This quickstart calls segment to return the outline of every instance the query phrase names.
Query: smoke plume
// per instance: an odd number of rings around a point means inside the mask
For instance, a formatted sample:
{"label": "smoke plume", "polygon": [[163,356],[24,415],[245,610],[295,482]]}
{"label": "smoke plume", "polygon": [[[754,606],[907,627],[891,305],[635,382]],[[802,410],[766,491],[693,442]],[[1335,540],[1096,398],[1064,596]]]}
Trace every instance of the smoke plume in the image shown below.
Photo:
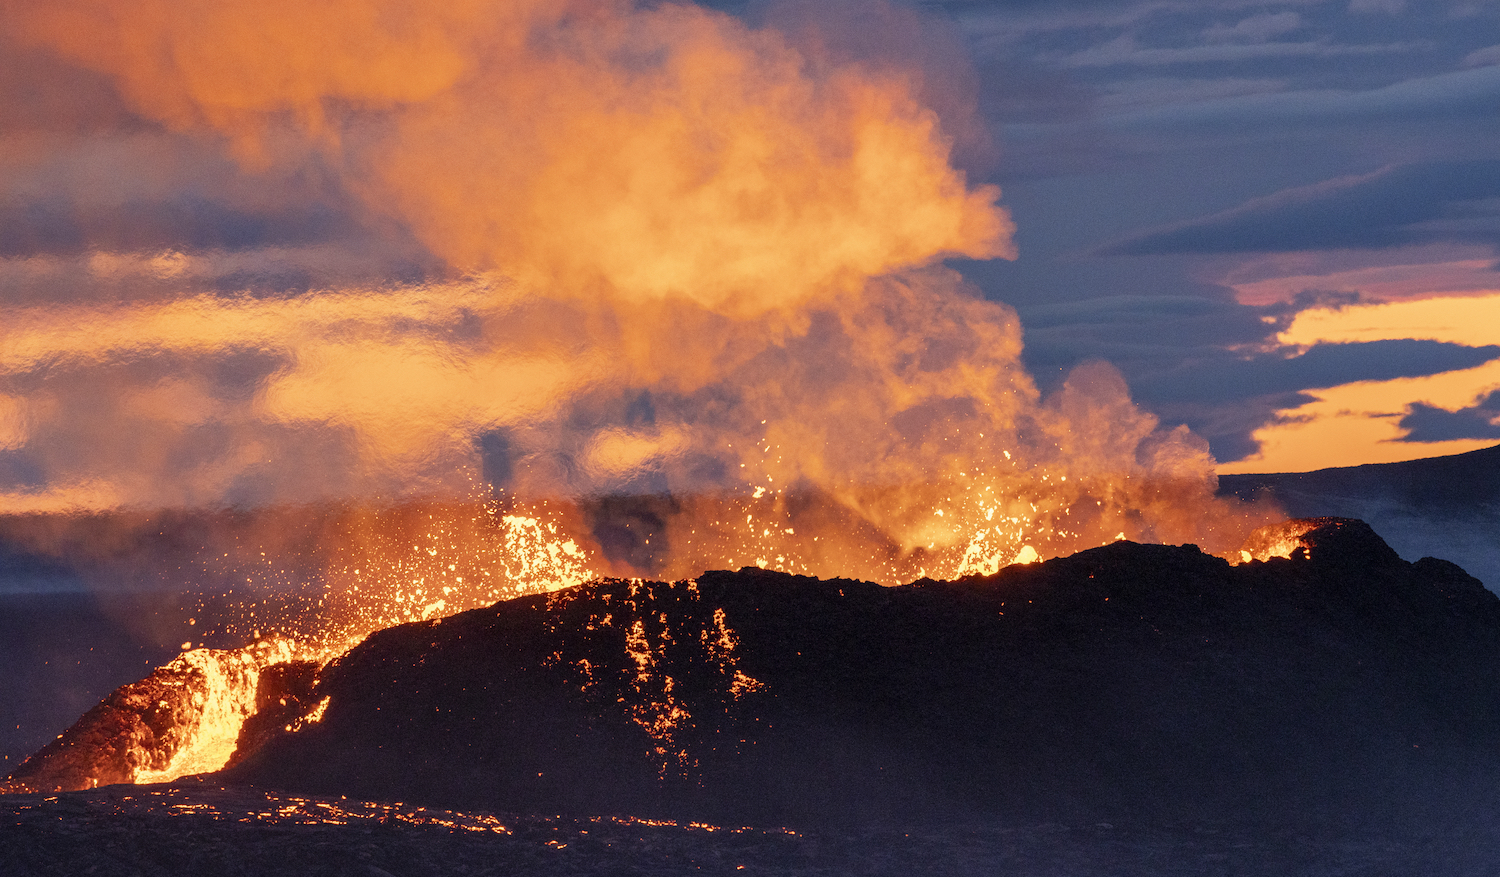
{"label": "smoke plume", "polygon": [[[970,165],[988,150],[951,54],[914,48],[891,33],[948,39],[907,9],[867,6],[875,35],[852,40],[847,18],[787,5],[761,28],[695,5],[604,0],[459,0],[452,2],[241,0],[62,0],[1,5],[4,28],[30,47],[106,81],[151,134],[232,159],[240,180],[269,180],[264,192],[293,192],[308,179],[358,227],[419,265],[418,277],[367,278],[350,266],[365,254],[322,242],[133,251],[92,244],[80,255],[34,253],[0,265],[0,280],[23,301],[0,327],[0,509],[15,515],[172,508],[252,508],[334,502],[379,505],[495,496],[509,520],[558,527],[596,572],[688,576],[710,567],[753,565],[890,581],[991,571],[1018,558],[1063,553],[1121,538],[1232,548],[1259,518],[1217,503],[1206,443],[1135,408],[1118,373],[1102,362],[1082,367],[1046,400],[1020,365],[1021,328],[1009,307],[981,299],[942,259],[1014,257],[1013,226],[994,186],[971,184],[953,162],[956,148]],[[319,266],[308,288],[268,293],[234,279],[283,266]],[[71,283],[115,290],[109,296],[43,296]],[[334,580],[367,569],[346,545]]]}

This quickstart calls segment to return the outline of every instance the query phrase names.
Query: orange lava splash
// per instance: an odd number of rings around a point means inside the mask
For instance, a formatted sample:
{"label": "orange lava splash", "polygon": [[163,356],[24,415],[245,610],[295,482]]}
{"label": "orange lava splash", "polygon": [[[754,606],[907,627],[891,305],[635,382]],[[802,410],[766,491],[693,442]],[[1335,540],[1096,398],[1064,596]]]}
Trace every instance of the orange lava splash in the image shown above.
{"label": "orange lava splash", "polygon": [[223,767],[235,750],[241,729],[246,719],[256,712],[256,692],[262,670],[273,665],[295,660],[317,660],[321,663],[333,657],[323,646],[301,646],[285,640],[264,640],[239,649],[219,650],[202,648],[185,651],[162,669],[169,671],[189,671],[176,677],[180,680],[191,680],[197,688],[188,699],[189,710],[176,727],[184,734],[165,764],[140,764],[133,773],[130,781],[137,783],[165,782],[186,775],[214,771]]}

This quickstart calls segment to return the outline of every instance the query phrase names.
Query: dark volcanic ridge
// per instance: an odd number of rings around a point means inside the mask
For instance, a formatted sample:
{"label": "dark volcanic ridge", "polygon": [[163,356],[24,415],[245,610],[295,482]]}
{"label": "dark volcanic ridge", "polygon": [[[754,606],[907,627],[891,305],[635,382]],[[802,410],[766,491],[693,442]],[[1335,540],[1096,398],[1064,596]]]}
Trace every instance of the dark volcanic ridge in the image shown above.
{"label": "dark volcanic ridge", "polygon": [[[1430,558],[1405,563],[1361,521],[1325,519],[1266,528],[1246,548],[1292,554],[1233,566],[1192,546],[1116,544],[982,578],[890,588],[848,580],[822,581],[753,569],[710,572],[688,582],[605,581],[378,632],[313,676],[303,667],[276,665],[261,675],[263,716],[246,723],[233,765],[213,777],[221,784],[505,812],[622,815],[736,825],[923,825],[945,821],[1134,820],[1366,826],[1433,824],[1455,811],[1500,813],[1500,599],[1454,564]],[[133,720],[125,687],[10,775],[11,788],[49,791],[100,776],[126,732],[147,743],[167,733],[151,725],[176,708],[163,687],[136,691]]]}

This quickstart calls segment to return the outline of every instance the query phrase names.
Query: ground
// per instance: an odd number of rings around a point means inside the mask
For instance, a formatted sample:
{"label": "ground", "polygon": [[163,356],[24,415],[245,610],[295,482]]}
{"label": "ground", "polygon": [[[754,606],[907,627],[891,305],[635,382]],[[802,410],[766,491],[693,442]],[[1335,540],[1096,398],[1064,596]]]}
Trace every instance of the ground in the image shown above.
{"label": "ground", "polygon": [[1216,827],[1209,825],[1131,825],[1122,823],[932,826],[918,830],[868,828],[842,832],[651,824],[632,819],[544,817],[446,811],[409,806],[294,796],[188,780],[174,785],[116,786],[55,796],[0,796],[0,859],[7,875],[151,875],[193,877],[296,874],[305,877],[426,877],[430,875],[701,875],[1015,875],[1019,877],[1173,877],[1180,875],[1331,877],[1417,874],[1460,877],[1493,873],[1500,856],[1500,830],[1477,816],[1419,836]]}

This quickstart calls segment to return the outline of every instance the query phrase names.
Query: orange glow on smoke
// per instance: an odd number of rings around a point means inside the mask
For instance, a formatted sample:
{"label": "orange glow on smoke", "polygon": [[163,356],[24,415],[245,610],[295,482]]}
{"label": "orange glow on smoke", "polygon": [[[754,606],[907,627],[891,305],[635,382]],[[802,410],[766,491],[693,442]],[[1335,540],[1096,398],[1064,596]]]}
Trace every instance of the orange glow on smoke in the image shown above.
{"label": "orange glow on smoke", "polygon": [[474,0],[417,7],[392,0],[350,0],[332,4],[216,2],[121,4],[113,0],[74,0],[13,8],[14,27],[83,66],[111,74],[137,109],[178,129],[227,135],[255,163],[304,160],[310,152],[344,167],[357,191],[378,211],[397,215],[437,254],[466,269],[499,268],[511,276],[549,285],[549,294],[643,300],[676,295],[731,314],[758,313],[945,254],[1012,257],[1011,224],[992,186],[970,190],[948,163],[949,146],[935,115],[913,99],[908,80],[851,66],[818,69],[774,30],[756,30],[698,6],[665,4],[647,9],[616,0]]}

